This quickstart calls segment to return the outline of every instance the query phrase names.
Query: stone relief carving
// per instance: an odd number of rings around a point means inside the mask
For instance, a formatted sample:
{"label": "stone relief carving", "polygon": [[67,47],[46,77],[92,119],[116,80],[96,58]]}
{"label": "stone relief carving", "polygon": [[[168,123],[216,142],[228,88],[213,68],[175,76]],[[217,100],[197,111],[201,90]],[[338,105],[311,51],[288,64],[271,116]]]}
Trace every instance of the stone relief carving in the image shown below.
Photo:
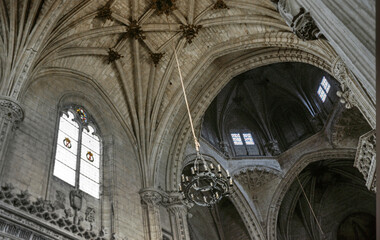
{"label": "stone relief carving", "polygon": [[23,111],[20,105],[17,103],[11,100],[7,99],[0,99],[0,113],[1,117],[3,117],[7,120],[13,123],[15,123],[15,125],[19,124],[23,119],[24,115]]}
{"label": "stone relief carving", "polygon": [[165,53],[156,53],[150,52],[150,54],[153,64],[154,62],[154,64],[156,68],[158,64],[161,59]]}
{"label": "stone relief carving", "polygon": [[293,31],[300,39],[305,40],[315,40],[320,38],[324,38],[323,36],[309,12],[306,12],[304,8],[300,8],[300,10],[298,14],[293,17],[291,25]]}
{"label": "stone relief carving", "polygon": [[153,0],[153,3],[152,8],[155,9],[156,9],[158,15],[160,15],[164,13],[167,15],[169,15],[172,11],[176,9],[175,2],[177,0]]}
{"label": "stone relief carving", "polygon": [[127,26],[127,30],[124,36],[125,37],[133,38],[137,40],[144,40],[146,38],[144,34],[144,32],[141,27],[136,20],[132,20],[129,26]]}
{"label": "stone relief carving", "polygon": [[220,149],[226,158],[230,158],[231,154],[230,156],[230,147],[228,143],[229,142],[222,141],[220,142],[219,143]]}
{"label": "stone relief carving", "polygon": [[[29,224],[35,226],[40,226],[42,220],[44,224],[49,223],[51,227],[56,226],[61,229],[68,231],[80,237],[87,239],[92,239],[103,240],[103,234],[99,233],[100,234],[95,233],[92,229],[86,229],[82,223],[84,219],[83,216],[78,216],[77,222],[75,219],[75,215],[71,213],[71,208],[60,209],[56,207],[57,205],[48,200],[43,200],[42,198],[38,198],[33,201],[31,196],[26,189],[18,194],[16,193],[12,184],[7,183],[0,187],[0,216],[6,214],[1,210],[2,206],[9,205],[21,210],[21,212],[29,217],[34,222]],[[70,199],[76,209],[82,205],[76,200]],[[58,192],[56,196],[58,201],[61,201],[65,198]],[[18,222],[26,222],[24,218],[19,217]],[[75,193],[73,193],[74,198],[79,196]],[[46,231],[47,233],[52,234],[54,233]]]}
{"label": "stone relief carving", "polygon": [[366,185],[369,190],[376,192],[376,130],[371,130],[371,131],[361,136],[359,140],[358,148],[357,153],[355,159],[354,165],[363,175],[366,181]]}
{"label": "stone relief carving", "polygon": [[54,203],[54,208],[57,209],[64,209],[65,207],[66,198],[64,193],[60,191],[57,190],[56,193],[56,201]]}
{"label": "stone relief carving", "polygon": [[341,90],[336,93],[339,98],[340,98],[340,102],[344,104],[345,108],[349,109],[353,107],[353,106],[357,106],[357,102],[354,95],[351,90],[350,87],[350,74],[343,61],[339,58],[338,58],[333,65],[332,70],[334,76],[341,84]]}
{"label": "stone relief carving", "polygon": [[110,48],[109,47],[108,56],[108,64],[109,64],[119,59],[125,57],[121,55],[116,51],[115,51]]}
{"label": "stone relief carving", "polygon": [[202,27],[202,25],[195,25],[191,24],[189,25],[181,25],[180,27],[183,33],[183,37],[185,37],[187,41],[188,44],[191,44],[193,39],[197,36],[198,32]]}
{"label": "stone relief carving", "polygon": [[240,170],[234,174],[235,179],[238,181],[244,186],[250,190],[256,189],[260,187],[269,182],[275,178],[281,176],[281,172],[277,170],[261,167],[248,167],[250,168],[245,168]]}
{"label": "stone relief carving", "polygon": [[359,137],[370,130],[371,128],[366,121],[359,110],[356,108],[348,110],[349,109],[342,108],[335,118],[331,128],[331,140],[334,147],[344,147],[353,146],[351,147],[357,146]]}
{"label": "stone relief carving", "polygon": [[272,141],[268,141],[268,142],[265,146],[270,154],[273,156],[279,155],[281,153],[278,142],[276,141],[278,140],[270,140]]}
{"label": "stone relief carving", "polygon": [[113,0],[109,1],[104,6],[99,9],[98,10],[98,14],[95,16],[98,18],[106,19],[107,21],[107,19],[113,21],[111,6],[111,5],[113,1]]}
{"label": "stone relief carving", "polygon": [[214,10],[219,9],[229,9],[229,8],[223,0],[217,0],[214,5],[213,8]]}
{"label": "stone relief carving", "polygon": [[75,210],[80,210],[82,206],[82,202],[83,196],[82,192],[79,190],[74,190],[70,191],[70,206]]}

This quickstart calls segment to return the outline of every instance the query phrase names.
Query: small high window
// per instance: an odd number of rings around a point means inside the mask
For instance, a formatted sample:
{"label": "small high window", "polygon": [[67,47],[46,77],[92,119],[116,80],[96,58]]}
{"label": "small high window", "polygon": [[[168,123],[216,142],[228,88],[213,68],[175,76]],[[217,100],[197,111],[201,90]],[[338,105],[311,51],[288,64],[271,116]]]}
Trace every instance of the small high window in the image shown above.
{"label": "small high window", "polygon": [[317,91],[317,93],[320,98],[322,102],[325,102],[327,95],[330,89],[330,85],[325,77],[323,77],[321,82]]}
{"label": "small high window", "polygon": [[243,133],[243,137],[246,145],[253,145],[255,144],[252,137],[251,133]]}
{"label": "small high window", "polygon": [[252,136],[251,133],[242,133],[243,138],[242,138],[240,133],[231,133],[231,135],[234,145],[243,145],[243,140],[241,139],[245,139],[244,140],[245,145],[253,145],[255,144]]}
{"label": "small high window", "polygon": [[89,121],[86,111],[80,107],[70,107],[63,112],[60,118],[56,149],[53,175],[68,183],[77,189],[79,189],[87,193],[96,198],[99,198],[100,162],[100,140],[97,135],[94,123]]}
{"label": "small high window", "polygon": [[231,135],[234,145],[243,145],[242,139],[239,133],[231,133]]}

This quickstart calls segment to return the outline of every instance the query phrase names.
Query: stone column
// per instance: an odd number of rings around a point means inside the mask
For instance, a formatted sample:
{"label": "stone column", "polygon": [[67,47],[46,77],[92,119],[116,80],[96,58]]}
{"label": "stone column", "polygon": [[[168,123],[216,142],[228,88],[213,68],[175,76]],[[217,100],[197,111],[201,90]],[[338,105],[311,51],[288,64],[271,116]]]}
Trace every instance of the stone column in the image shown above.
{"label": "stone column", "polygon": [[370,190],[376,192],[376,130],[372,130],[365,134],[360,137],[357,152],[355,159],[354,165],[363,175],[366,182],[366,187]]}
{"label": "stone column", "polygon": [[0,176],[2,175],[5,159],[5,155],[8,145],[12,138],[14,134],[14,130],[17,128],[19,123],[23,120],[24,114],[22,109],[20,105],[15,101],[5,97],[0,97]]}
{"label": "stone column", "polygon": [[335,78],[340,82],[341,86],[341,90],[337,91],[337,95],[340,99],[340,102],[344,104],[347,109],[349,109],[355,106],[360,110],[364,117],[372,128],[376,129],[376,111],[375,104],[371,102],[371,101],[363,91],[362,87],[358,86],[358,82],[355,78],[350,72],[340,58],[337,58],[334,63],[332,67],[332,72]]}
{"label": "stone column", "polygon": [[140,194],[142,201],[143,212],[144,230],[145,239],[150,240],[162,240],[162,234],[160,218],[159,204],[160,204],[162,200],[162,195],[161,197],[160,191],[152,188],[141,189]]}
{"label": "stone column", "polygon": [[[374,102],[376,101],[375,76],[376,71],[375,62],[375,1],[364,1],[354,0],[340,1],[318,0],[308,1],[310,0],[270,0],[276,4],[279,12],[287,23],[299,37],[305,40],[311,40],[319,38],[322,35],[327,38],[329,43],[352,71],[359,80],[360,84],[366,91],[366,95]],[[357,6],[361,7],[359,12]],[[355,21],[351,21],[354,17]]]}
{"label": "stone column", "polygon": [[167,206],[167,210],[168,210],[170,214],[170,218],[173,232],[173,240],[190,240],[190,236],[188,226],[188,221],[187,217],[188,213],[188,207],[185,205],[181,203],[175,203]]}

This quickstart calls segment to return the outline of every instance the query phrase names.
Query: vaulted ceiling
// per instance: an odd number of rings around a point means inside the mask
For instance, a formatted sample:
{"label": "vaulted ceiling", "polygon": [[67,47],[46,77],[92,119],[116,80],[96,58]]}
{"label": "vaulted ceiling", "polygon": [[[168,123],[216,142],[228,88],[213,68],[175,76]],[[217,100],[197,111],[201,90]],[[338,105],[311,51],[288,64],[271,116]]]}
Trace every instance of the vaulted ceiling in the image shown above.
{"label": "vaulted ceiling", "polygon": [[[297,38],[283,20],[270,0],[258,0],[254,1],[242,0],[185,0],[113,0],[107,1],[87,0],[1,0],[0,5],[1,18],[0,27],[1,71],[1,94],[22,101],[24,95],[28,94],[28,87],[40,78],[51,78],[52,84],[62,76],[91,82],[112,106],[115,115],[121,122],[127,134],[135,146],[137,157],[139,161],[144,186],[152,185],[158,179],[156,172],[160,169],[168,169],[167,184],[178,176],[178,162],[183,154],[184,144],[189,135],[189,131],[173,51],[174,47],[178,53],[179,61],[195,120],[197,124],[213,98],[230,79],[237,74],[259,66],[277,62],[294,61],[309,63],[328,71],[337,55],[325,40],[305,42]],[[160,159],[168,159],[164,163],[160,163]]]}

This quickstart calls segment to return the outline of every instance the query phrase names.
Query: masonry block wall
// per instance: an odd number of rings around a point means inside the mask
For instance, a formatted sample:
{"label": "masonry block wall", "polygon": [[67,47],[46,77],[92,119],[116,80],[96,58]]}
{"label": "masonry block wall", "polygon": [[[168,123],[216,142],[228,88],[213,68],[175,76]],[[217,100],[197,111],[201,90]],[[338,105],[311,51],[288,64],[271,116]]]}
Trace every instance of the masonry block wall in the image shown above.
{"label": "masonry block wall", "polygon": [[52,175],[55,150],[55,137],[57,133],[60,106],[68,104],[76,104],[81,105],[91,114],[98,125],[101,133],[102,145],[101,182],[103,183],[102,194],[99,200],[85,193],[83,203],[79,215],[84,216],[87,207],[95,208],[95,218],[94,227],[99,231],[101,227],[105,228],[106,235],[111,236],[114,232],[116,237],[127,237],[131,239],[144,239],[140,197],[138,192],[141,188],[140,174],[133,148],[124,129],[121,125],[99,89],[95,87],[93,82],[71,78],[51,76],[33,82],[24,94],[21,102],[26,116],[18,129],[14,130],[14,135],[5,158],[5,164],[1,178],[1,183],[12,183],[18,190],[27,190],[35,198],[41,198],[55,202],[57,191],[64,192],[66,207],[69,208],[69,192],[74,188]]}

